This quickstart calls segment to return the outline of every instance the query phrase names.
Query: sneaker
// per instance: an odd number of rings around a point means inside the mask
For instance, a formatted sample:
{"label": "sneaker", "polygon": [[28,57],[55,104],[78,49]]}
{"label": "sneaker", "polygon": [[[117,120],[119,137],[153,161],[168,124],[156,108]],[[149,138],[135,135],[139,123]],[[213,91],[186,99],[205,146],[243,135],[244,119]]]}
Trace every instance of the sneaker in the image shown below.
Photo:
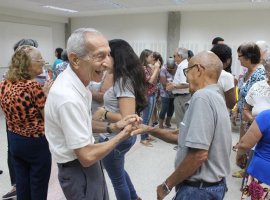
{"label": "sneaker", "polygon": [[157,126],[158,124],[157,120],[156,122],[153,123],[152,126],[153,127]]}
{"label": "sneaker", "polygon": [[10,200],[16,197],[16,187],[13,187],[11,191],[4,195],[2,197],[3,200]]}

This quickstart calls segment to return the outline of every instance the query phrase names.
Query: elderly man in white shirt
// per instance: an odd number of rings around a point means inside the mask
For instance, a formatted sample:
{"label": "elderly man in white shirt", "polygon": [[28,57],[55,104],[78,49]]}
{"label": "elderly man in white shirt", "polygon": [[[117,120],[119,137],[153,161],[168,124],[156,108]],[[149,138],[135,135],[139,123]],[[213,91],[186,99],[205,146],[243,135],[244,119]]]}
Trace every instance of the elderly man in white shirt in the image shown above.
{"label": "elderly man in white shirt", "polygon": [[[108,200],[109,198],[103,172],[100,161],[104,157],[122,141],[130,136],[132,128],[130,124],[139,120],[138,116],[134,115],[129,116],[119,122],[113,124],[102,122],[98,122],[92,121],[91,110],[91,106],[92,96],[87,87],[90,81],[101,81],[103,72],[111,63],[110,54],[110,50],[107,39],[99,32],[93,29],[86,28],[82,28],[75,31],[68,40],[67,45],[67,51],[70,64],[64,72],[60,74],[54,83],[48,96],[45,107],[45,134],[50,146],[50,150],[54,159],[58,164],[59,173],[58,176],[60,184],[65,195],[68,200],[76,200],[80,199],[95,200]],[[115,132],[120,129],[125,128],[113,138],[106,142],[99,144],[94,144],[93,132]]]}
{"label": "elderly man in white shirt", "polygon": [[167,91],[172,91],[175,97],[174,100],[175,118],[177,127],[179,128],[180,124],[181,120],[182,122],[187,107],[186,104],[189,101],[191,97],[189,90],[189,85],[186,80],[186,76],[184,75],[183,70],[188,67],[188,59],[187,61],[188,55],[188,50],[184,48],[178,48],[174,55],[175,63],[178,65],[177,70],[175,74],[173,82],[168,83],[166,87]]}

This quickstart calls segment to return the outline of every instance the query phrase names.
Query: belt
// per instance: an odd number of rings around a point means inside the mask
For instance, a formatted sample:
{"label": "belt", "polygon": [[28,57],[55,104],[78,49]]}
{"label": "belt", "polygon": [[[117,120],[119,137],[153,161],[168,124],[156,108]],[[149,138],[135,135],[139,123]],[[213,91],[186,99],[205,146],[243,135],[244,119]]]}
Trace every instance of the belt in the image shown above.
{"label": "belt", "polygon": [[213,183],[202,181],[195,182],[191,181],[184,181],[183,184],[194,187],[202,188],[203,187],[209,187],[217,185],[219,185],[219,184],[224,182],[224,179],[221,179],[221,181],[215,182]]}
{"label": "belt", "polygon": [[78,159],[75,159],[75,160],[64,163],[57,163],[58,167],[66,168],[70,167],[74,167],[81,166],[80,161],[79,163]]}
{"label": "belt", "polygon": [[178,93],[173,95],[176,96],[180,96],[189,95],[191,93],[180,93],[182,94]]}

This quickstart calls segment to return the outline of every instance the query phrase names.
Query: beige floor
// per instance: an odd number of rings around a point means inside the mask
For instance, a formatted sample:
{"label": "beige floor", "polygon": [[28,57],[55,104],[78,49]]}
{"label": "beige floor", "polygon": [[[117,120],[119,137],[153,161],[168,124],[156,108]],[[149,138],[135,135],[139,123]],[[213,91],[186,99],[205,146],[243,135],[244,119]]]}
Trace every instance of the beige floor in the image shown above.
{"label": "beige floor", "polygon": [[[156,199],[156,186],[163,182],[164,180],[173,170],[174,159],[176,151],[173,150],[173,146],[162,141],[158,140],[153,147],[144,147],[138,141],[126,156],[126,169],[130,176],[139,196],[144,200],[152,200]],[[2,115],[0,113],[0,169],[5,172],[0,177],[0,196],[4,195],[8,191],[10,190],[10,184],[7,165],[6,158],[7,145],[6,140],[5,123]],[[59,186],[57,178],[57,168],[54,162],[52,166],[52,171],[49,188],[48,200],[63,200],[65,199]],[[233,178],[230,175],[227,180],[229,190],[225,196],[225,200],[235,200],[240,199],[240,188],[241,180]],[[106,176],[110,197],[111,200],[116,200],[111,183],[107,176]],[[235,152],[232,152],[231,161],[232,171],[238,170],[234,163]],[[237,133],[232,132],[233,143],[237,142],[238,137]],[[175,195],[173,190],[170,195],[165,199],[169,200]]]}

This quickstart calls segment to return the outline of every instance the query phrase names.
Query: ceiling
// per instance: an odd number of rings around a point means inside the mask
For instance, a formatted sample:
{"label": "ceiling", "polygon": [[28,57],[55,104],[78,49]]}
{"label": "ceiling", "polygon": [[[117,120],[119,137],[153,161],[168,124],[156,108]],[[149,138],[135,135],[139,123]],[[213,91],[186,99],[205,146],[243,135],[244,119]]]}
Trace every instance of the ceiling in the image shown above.
{"label": "ceiling", "polygon": [[[101,15],[120,14],[145,13],[154,12],[179,11],[183,11],[210,10],[220,10],[263,9],[270,9],[270,0],[0,0],[0,11],[8,11],[10,14],[18,12],[34,13],[39,14],[43,14],[62,17],[77,17]],[[41,6],[48,5],[79,11],[76,13],[72,13],[49,9]]]}

